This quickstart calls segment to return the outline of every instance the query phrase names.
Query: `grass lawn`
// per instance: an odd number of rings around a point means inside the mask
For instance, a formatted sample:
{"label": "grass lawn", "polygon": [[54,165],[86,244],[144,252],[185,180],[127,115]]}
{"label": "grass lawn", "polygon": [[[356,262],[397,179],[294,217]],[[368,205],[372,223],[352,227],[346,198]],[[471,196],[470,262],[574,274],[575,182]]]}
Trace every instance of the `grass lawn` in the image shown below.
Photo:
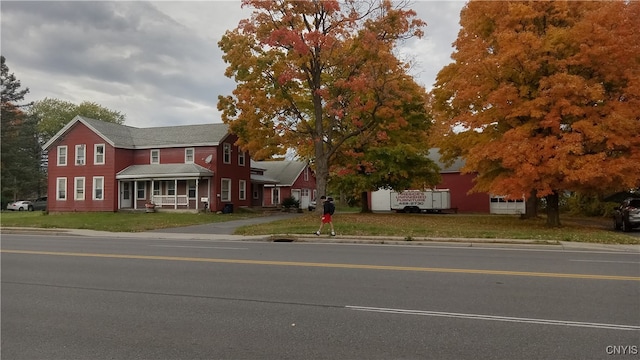
{"label": "grass lawn", "polygon": [[[552,229],[546,227],[544,218],[521,220],[519,216],[505,215],[428,214],[413,214],[379,213],[371,214],[349,213],[335,213],[334,218],[334,225],[337,232],[342,235],[400,236],[408,240],[419,240],[426,237],[436,237],[518,239],[573,241],[599,243],[640,244],[640,238],[609,230],[611,221],[606,218],[587,218],[561,217],[562,228]],[[311,234],[318,229],[320,220],[319,215],[308,213],[294,219],[242,227],[237,230],[236,234],[248,235],[269,234]]]}
{"label": "grass lawn", "polygon": [[234,220],[260,216],[260,214],[238,212],[230,214],[199,213],[195,214],[189,213],[165,213],[161,212],[153,213],[136,212],[132,213],[118,213],[106,212],[94,213],[90,212],[76,213],[47,214],[43,212],[17,212],[3,211],[0,215],[0,223],[2,227],[23,227],[77,229],[84,229],[119,232],[138,232],[164,228],[178,227]]}
{"label": "grass lawn", "polygon": [[[353,212],[343,212],[339,210],[334,216],[334,224],[337,232],[341,235],[382,236],[397,236],[416,241],[426,237],[436,238],[447,237],[501,239],[533,239],[543,241],[553,240],[619,244],[640,244],[640,238],[610,230],[611,221],[607,218],[592,218],[561,216],[562,227],[554,229],[546,228],[544,218],[521,220],[518,216],[506,215],[428,214],[405,214],[387,213],[365,214]],[[0,224],[5,227],[66,228],[87,229],[120,232],[138,232],[162,228],[177,227],[234,220],[260,216],[262,214],[237,212],[232,214],[142,213],[84,213],[46,214],[42,212],[2,212],[0,216]],[[318,213],[305,213],[290,219],[238,228],[235,234],[244,235],[285,234],[311,234],[318,229],[320,219]]]}

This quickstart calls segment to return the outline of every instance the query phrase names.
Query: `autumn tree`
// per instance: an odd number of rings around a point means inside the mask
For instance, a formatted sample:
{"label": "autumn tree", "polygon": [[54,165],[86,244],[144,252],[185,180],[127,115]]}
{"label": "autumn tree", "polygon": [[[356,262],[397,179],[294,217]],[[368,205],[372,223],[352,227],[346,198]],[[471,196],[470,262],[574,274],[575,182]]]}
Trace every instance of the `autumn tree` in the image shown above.
{"label": "autumn tree", "polygon": [[37,126],[42,144],[46,143],[52,137],[76,116],[78,115],[98,120],[120,124],[124,123],[126,116],[118,111],[111,110],[93,102],[85,101],[77,105],[71,102],[57,99],[46,98],[35,102],[31,108],[29,113],[37,119]]}
{"label": "autumn tree", "polygon": [[531,193],[546,200],[548,226],[560,226],[558,200],[561,193],[568,190],[594,193],[638,187],[640,183],[640,87],[640,32],[636,21],[640,16],[640,2],[496,2],[470,1],[461,12],[461,27],[452,57],[454,61],[439,72],[433,92],[434,108],[439,136],[437,140],[445,158],[463,156],[466,160],[464,171],[478,174],[474,190],[517,197]]}
{"label": "autumn tree", "polygon": [[[422,34],[421,28],[425,25],[405,3],[386,1],[263,1],[245,0],[241,3],[254,9],[251,19],[242,20],[236,29],[226,32],[218,44],[224,53],[223,58],[228,65],[225,75],[236,80],[237,85],[231,96],[220,96],[218,105],[223,120],[239,138],[238,144],[258,159],[267,158],[293,148],[300,157],[311,160],[315,166],[318,194],[325,194],[332,162],[350,171],[363,166],[366,172],[387,172],[392,168],[368,161],[362,154],[380,146],[394,133],[409,126],[407,106],[415,106],[425,113],[423,91],[407,73],[409,68],[393,54],[398,41]],[[347,150],[357,154],[364,162],[337,161],[348,156]],[[417,131],[423,132],[428,124],[426,120]]]}
{"label": "autumn tree", "polygon": [[331,189],[336,189],[339,193],[361,198],[362,212],[369,212],[368,192],[377,190],[381,188],[402,190],[407,189],[423,189],[431,187],[440,182],[440,178],[438,165],[429,159],[428,134],[426,128],[431,123],[431,119],[425,115],[424,94],[420,94],[420,99],[405,102],[403,118],[408,122],[403,126],[394,126],[383,131],[370,133],[363,136],[351,138],[346,144],[346,149],[338,154],[333,161],[330,171],[332,175],[330,185]]}

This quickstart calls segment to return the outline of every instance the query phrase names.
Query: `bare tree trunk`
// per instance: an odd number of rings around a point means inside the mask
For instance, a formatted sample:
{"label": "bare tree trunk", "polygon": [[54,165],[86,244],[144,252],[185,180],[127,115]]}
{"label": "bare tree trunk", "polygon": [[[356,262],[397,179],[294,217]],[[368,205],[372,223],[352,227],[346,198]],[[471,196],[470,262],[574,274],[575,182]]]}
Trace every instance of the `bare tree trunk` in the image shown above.
{"label": "bare tree trunk", "polygon": [[561,227],[560,221],[559,210],[559,195],[557,191],[555,191],[551,194],[546,196],[547,206],[547,220],[546,225],[549,227]]}
{"label": "bare tree trunk", "polygon": [[529,195],[530,196],[526,199],[525,210],[525,214],[522,214],[521,217],[523,219],[528,219],[535,218],[539,215],[537,213],[538,203],[537,192],[536,190],[532,190]]}
{"label": "bare tree trunk", "polygon": [[361,212],[364,213],[370,213],[371,211],[369,204],[368,197],[368,191],[367,193],[366,191],[361,193]]}

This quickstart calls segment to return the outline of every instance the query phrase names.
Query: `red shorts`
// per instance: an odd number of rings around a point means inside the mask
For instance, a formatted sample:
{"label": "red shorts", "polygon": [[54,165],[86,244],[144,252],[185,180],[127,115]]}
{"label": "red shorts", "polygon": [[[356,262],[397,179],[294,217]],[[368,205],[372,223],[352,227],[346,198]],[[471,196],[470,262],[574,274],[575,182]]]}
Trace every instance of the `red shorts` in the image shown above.
{"label": "red shorts", "polygon": [[322,223],[326,224],[332,222],[332,219],[331,214],[323,214],[322,219]]}

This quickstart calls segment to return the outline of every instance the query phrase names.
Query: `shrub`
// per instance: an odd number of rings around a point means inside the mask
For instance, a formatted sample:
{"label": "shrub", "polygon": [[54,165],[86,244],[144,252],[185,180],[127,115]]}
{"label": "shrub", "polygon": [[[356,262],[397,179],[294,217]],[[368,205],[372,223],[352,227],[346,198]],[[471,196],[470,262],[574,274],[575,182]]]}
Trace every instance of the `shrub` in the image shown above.
{"label": "shrub", "polygon": [[567,203],[568,211],[573,215],[596,216],[606,216],[604,217],[612,216],[613,208],[618,204],[614,202],[607,202],[603,201],[596,195],[590,195],[577,193],[573,193],[567,199]]}
{"label": "shrub", "polygon": [[283,200],[281,206],[286,209],[299,208],[300,206],[300,202],[293,197],[288,197],[284,199]]}

